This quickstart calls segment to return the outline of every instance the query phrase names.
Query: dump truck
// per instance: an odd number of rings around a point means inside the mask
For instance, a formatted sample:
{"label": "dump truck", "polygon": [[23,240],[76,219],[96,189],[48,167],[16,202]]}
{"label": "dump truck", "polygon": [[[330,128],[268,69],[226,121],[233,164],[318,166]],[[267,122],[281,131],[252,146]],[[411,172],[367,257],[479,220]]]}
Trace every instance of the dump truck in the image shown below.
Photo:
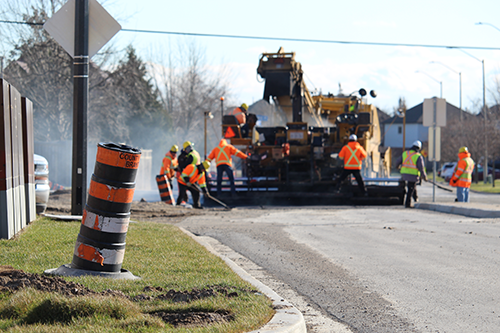
{"label": "dump truck", "polygon": [[[231,116],[223,116],[222,133],[231,143],[250,156],[242,165],[241,176],[236,179],[240,202],[283,200],[299,203],[308,201],[313,202],[335,203],[350,201],[402,203],[405,193],[404,183],[397,178],[390,178],[391,155],[390,148],[380,152],[381,134],[377,108],[367,102],[367,91],[362,88],[350,94],[311,94],[304,81],[304,74],[301,64],[296,61],[294,52],[285,52],[281,47],[277,53],[265,53],[261,55],[257,72],[265,82],[263,99],[268,102],[279,116],[278,126],[258,126],[258,115],[249,114],[245,132],[247,136],[242,135],[239,126]],[[340,194],[334,191],[344,164],[337,156],[351,134],[356,134],[359,142],[367,152],[368,156],[363,162],[362,173],[368,193],[368,197],[362,197],[358,191],[353,179],[348,178],[341,186]],[[229,191],[223,193],[223,199],[230,200]],[[211,179],[211,187],[214,191],[215,180]],[[372,89],[369,96],[376,97],[376,93]]]}

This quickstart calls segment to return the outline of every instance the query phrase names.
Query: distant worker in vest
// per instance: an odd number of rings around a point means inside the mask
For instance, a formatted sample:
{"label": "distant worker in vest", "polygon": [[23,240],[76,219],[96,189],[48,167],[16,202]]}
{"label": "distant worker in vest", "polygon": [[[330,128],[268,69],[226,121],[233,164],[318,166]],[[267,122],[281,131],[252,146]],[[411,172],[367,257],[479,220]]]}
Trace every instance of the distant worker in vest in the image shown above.
{"label": "distant worker in vest", "polygon": [[426,175],[424,159],[420,152],[422,145],[421,141],[417,140],[413,142],[412,147],[408,150],[403,152],[402,156],[395,161],[397,166],[401,165],[400,174],[401,172],[401,179],[406,182],[406,190],[407,190],[405,202],[405,208],[412,208],[411,203],[412,197],[416,203],[418,200],[416,185],[422,179],[427,182],[427,175]]}
{"label": "distant worker in vest", "polygon": [[454,187],[457,187],[457,202],[469,202],[469,196],[470,188],[472,181],[472,175],[474,168],[475,163],[472,159],[467,147],[461,147],[458,154],[459,160],[455,168],[453,175],[450,180],[449,184]]}
{"label": "distant worker in vest", "polygon": [[161,165],[160,175],[166,175],[168,180],[171,182],[175,175],[175,170],[176,170],[178,166],[177,153],[179,149],[178,145],[173,145],[170,150],[170,151],[166,153],[162,161],[162,167]]}
{"label": "distant worker in vest", "polygon": [[341,174],[336,187],[336,192],[339,192],[342,183],[348,176],[352,174],[355,178],[358,185],[360,191],[362,196],[367,196],[365,185],[360,172],[362,167],[362,161],[368,156],[365,150],[357,141],[357,137],[354,133],[349,136],[349,140],[348,144],[343,147],[338,156],[342,161],[343,159],[344,167],[343,171]]}
{"label": "distant worker in vest", "polygon": [[[202,162],[199,154],[194,148],[194,144],[190,141],[185,141],[183,144],[183,148],[180,153],[178,157],[177,179],[179,179],[182,172],[189,164],[193,164],[198,165]],[[182,200],[185,197],[181,196],[181,189],[179,185],[179,193],[177,203],[177,205],[186,206],[187,202],[187,195],[186,200]]]}
{"label": "distant worker in vest", "polygon": [[248,108],[247,104],[243,103],[240,107],[237,107],[228,114],[230,115],[234,115],[240,125],[241,126],[245,124],[246,124],[246,115]]}
{"label": "distant worker in vest", "polygon": [[182,172],[178,178],[179,190],[179,196],[177,200],[177,203],[179,206],[182,201],[187,202],[187,190],[189,190],[191,194],[193,201],[193,208],[203,209],[200,202],[200,192],[203,192],[206,196],[208,193],[205,174],[210,166],[210,161],[202,161],[204,162],[197,165],[192,163],[187,166]]}
{"label": "distant worker in vest", "polygon": [[175,177],[175,173],[178,166],[177,153],[179,149],[177,145],[173,145],[170,150],[170,151],[166,153],[162,161],[161,169],[159,174],[156,178],[161,200],[168,204],[174,204],[173,194],[172,192],[173,184],[173,180]]}
{"label": "distant worker in vest", "polygon": [[190,164],[193,164],[198,165],[201,163],[201,159],[199,154],[194,148],[194,143],[190,142],[191,141],[187,141],[185,142],[184,142],[182,151],[178,158],[179,172],[183,172],[181,171]]}
{"label": "distant worker in vest", "polygon": [[222,180],[224,171],[229,179],[232,195],[235,196],[236,194],[234,179],[234,175],[232,167],[232,155],[235,155],[240,158],[244,160],[248,158],[248,156],[230,144],[224,139],[221,140],[218,146],[214,148],[208,156],[207,159],[210,163],[212,160],[216,160],[217,172],[217,195],[219,198],[221,194]]}

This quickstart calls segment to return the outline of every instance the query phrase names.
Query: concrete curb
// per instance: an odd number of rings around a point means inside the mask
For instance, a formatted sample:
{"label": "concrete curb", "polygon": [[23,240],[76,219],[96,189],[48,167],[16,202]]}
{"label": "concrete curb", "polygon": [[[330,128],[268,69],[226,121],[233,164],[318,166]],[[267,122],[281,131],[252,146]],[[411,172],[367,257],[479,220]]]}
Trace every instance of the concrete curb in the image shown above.
{"label": "concrete curb", "polygon": [[304,318],[301,312],[296,309],[292,304],[285,300],[264,284],[254,278],[230,259],[220,254],[209,244],[199,237],[181,227],[178,228],[197,242],[205,247],[210,252],[219,257],[236,273],[244,280],[250,283],[254,286],[261,292],[273,301],[273,307],[276,312],[272,319],[265,325],[257,330],[248,333],[305,333],[307,332]]}
{"label": "concrete curb", "polygon": [[491,210],[471,207],[467,207],[447,204],[449,205],[427,203],[418,203],[413,207],[420,209],[424,209],[446,213],[460,215],[477,218],[500,218],[500,210]]}

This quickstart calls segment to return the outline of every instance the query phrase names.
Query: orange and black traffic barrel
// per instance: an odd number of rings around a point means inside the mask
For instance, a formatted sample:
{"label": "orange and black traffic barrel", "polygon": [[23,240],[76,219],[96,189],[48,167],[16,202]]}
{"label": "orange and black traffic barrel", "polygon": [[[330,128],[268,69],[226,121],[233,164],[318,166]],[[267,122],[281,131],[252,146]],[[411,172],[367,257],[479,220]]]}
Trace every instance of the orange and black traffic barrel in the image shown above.
{"label": "orange and black traffic barrel", "polygon": [[168,180],[166,175],[156,175],[156,180],[161,200],[163,202],[170,205],[175,205],[174,197],[173,196],[172,187],[170,181]]}
{"label": "orange and black traffic barrel", "polygon": [[95,167],[91,179],[86,207],[83,212],[81,228],[76,242],[72,264],[72,268],[108,272],[120,272],[125,252],[125,241],[130,219],[130,209],[135,188],[135,180],[139,164],[141,150],[129,146],[112,143],[99,143],[97,153]]}

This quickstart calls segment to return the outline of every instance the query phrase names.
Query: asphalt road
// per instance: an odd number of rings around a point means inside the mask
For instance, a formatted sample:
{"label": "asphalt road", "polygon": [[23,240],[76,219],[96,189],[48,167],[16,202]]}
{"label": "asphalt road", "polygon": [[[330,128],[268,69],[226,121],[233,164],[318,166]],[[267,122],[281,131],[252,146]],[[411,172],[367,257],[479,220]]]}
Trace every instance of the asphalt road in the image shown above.
{"label": "asphalt road", "polygon": [[[497,332],[500,325],[500,252],[500,224],[498,219],[480,219],[398,207],[347,207],[263,207],[256,209],[241,209],[228,215],[223,214],[191,217],[178,224],[195,234],[213,237],[257,264],[275,279],[289,286],[313,306],[331,319],[340,323],[353,332]],[[432,186],[419,187],[421,201],[432,201]],[[451,202],[455,196],[438,189],[438,199]],[[472,195],[472,199],[496,202],[497,196]]]}

